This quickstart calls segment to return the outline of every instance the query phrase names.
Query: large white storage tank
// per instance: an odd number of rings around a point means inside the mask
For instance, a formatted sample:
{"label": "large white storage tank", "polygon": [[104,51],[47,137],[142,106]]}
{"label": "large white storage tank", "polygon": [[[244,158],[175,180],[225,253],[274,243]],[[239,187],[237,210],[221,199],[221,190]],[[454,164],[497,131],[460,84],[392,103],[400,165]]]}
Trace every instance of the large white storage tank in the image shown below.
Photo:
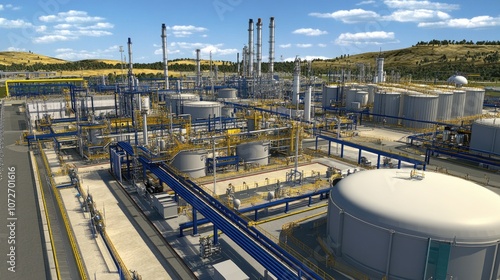
{"label": "large white storage tank", "polygon": [[323,86],[322,99],[322,106],[324,107],[328,107],[338,101],[342,101],[340,99],[340,88],[336,86],[325,86],[324,88]]}
{"label": "large white storage tank", "polygon": [[270,142],[258,141],[257,142],[253,142],[237,145],[236,150],[236,154],[246,163],[253,163],[257,164],[261,166],[269,164],[269,150]]}
{"label": "large white storage tank", "polygon": [[365,106],[368,104],[368,97],[369,93],[366,91],[359,90],[355,92],[355,98],[354,102],[359,102],[360,106],[364,107]]}
{"label": "large white storage tank", "polygon": [[[397,92],[376,92],[374,97],[374,101],[373,112],[375,114],[385,115],[397,117],[399,116],[401,94]],[[387,124],[398,124],[398,118],[386,118]],[[375,116],[374,119],[377,122],[382,122],[383,117]]]}
{"label": "large white storage tank", "polygon": [[376,279],[386,278],[391,279],[497,279],[499,275],[500,252],[499,248],[500,232],[500,196],[479,185],[460,178],[438,173],[416,173],[410,170],[379,169],[354,173],[341,180],[331,191],[329,198],[327,228],[327,240],[335,255]]}
{"label": "large white storage tank", "polygon": [[459,90],[457,90],[453,92],[453,101],[451,117],[453,119],[460,118],[464,116],[464,111],[466,94],[465,91]]}
{"label": "large white storage tank", "polygon": [[449,92],[438,92],[438,103],[437,116],[437,120],[443,121],[451,119],[452,108],[453,104],[453,93]]}
{"label": "large white storage tank", "polygon": [[369,84],[367,85],[368,97],[368,104],[373,104],[374,102],[375,93],[377,90],[377,86],[374,84]]}
{"label": "large white storage tank", "polygon": [[[414,94],[410,95],[406,95],[404,98],[403,114],[404,118],[426,121],[436,121],[438,105],[438,96],[434,95],[418,94],[419,95]],[[432,124],[428,123],[417,122],[417,121],[404,120],[403,123],[404,126],[412,128],[425,128],[432,127]]]}
{"label": "large white storage tank", "polygon": [[356,102],[356,93],[359,90],[353,87],[351,88],[345,88],[345,107],[349,109],[351,108],[351,104],[354,102]]}
{"label": "large white storage tank", "polygon": [[201,119],[205,119],[216,117],[221,117],[221,103],[210,101],[197,101],[184,104],[184,114],[190,114],[192,120]]}
{"label": "large white storage tank", "polygon": [[171,109],[173,113],[178,114],[183,114],[183,106],[188,103],[191,102],[195,101],[199,101],[200,99],[199,95],[193,94],[168,94],[166,97],[166,109],[169,110]]}
{"label": "large white storage tank", "polygon": [[484,119],[476,120],[472,125],[470,145],[470,148],[476,150],[500,154],[500,118],[491,118],[489,119]]}
{"label": "large white storage tank", "polygon": [[222,88],[218,90],[217,94],[218,98],[227,99],[236,99],[237,97],[237,90],[233,88]]}
{"label": "large white storage tank", "polygon": [[472,88],[468,88],[464,91],[466,92],[465,99],[464,116],[470,116],[482,114],[482,110],[484,101],[485,91],[484,89]]}
{"label": "large white storage tank", "polygon": [[174,158],[172,165],[181,172],[185,173],[189,176],[193,178],[198,178],[206,176],[206,165],[207,151],[203,150],[197,150],[193,151],[182,151],[177,154]]}

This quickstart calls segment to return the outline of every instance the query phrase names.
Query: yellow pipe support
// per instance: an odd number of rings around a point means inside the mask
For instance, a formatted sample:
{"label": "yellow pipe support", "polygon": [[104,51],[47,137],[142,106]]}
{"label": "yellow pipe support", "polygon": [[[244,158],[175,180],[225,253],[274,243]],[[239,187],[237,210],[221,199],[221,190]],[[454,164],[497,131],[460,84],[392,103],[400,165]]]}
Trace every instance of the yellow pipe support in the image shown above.
{"label": "yellow pipe support", "polygon": [[[321,204],[323,205],[318,205],[305,209],[293,212],[278,216],[258,221],[252,221],[248,223],[248,226],[253,226],[269,222],[283,218],[303,213],[313,210],[321,208],[326,206],[329,204]],[[310,216],[303,218],[304,220],[310,219],[317,216],[322,215],[326,213],[326,211],[322,211],[322,212],[314,214]],[[299,220],[302,221],[302,220],[303,219]]]}
{"label": "yellow pipe support", "polygon": [[6,92],[6,96],[9,97],[10,96],[8,86],[11,83],[47,83],[66,82],[85,82],[83,78],[61,78],[59,79],[45,79],[25,80],[6,80],[5,82]]}

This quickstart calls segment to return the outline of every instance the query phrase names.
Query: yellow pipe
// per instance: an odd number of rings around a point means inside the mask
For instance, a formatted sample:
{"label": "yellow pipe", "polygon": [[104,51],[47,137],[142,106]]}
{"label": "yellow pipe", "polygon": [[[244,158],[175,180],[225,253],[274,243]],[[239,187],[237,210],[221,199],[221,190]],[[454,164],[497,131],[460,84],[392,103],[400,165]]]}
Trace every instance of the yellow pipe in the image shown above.
{"label": "yellow pipe", "polygon": [[26,80],[6,80],[5,82],[6,92],[6,96],[10,96],[8,87],[9,83],[45,83],[64,82],[84,82],[84,78],[62,78],[58,79],[46,79]]}

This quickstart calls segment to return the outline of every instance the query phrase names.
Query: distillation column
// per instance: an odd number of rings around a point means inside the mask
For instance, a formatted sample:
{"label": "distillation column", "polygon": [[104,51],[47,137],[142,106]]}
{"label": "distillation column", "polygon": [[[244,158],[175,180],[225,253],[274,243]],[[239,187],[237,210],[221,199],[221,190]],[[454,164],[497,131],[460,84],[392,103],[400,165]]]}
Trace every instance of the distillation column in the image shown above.
{"label": "distillation column", "polygon": [[262,23],[261,18],[258,18],[257,25],[257,43],[256,48],[257,46],[256,54],[257,66],[256,73],[256,77],[260,77],[261,76],[261,72],[262,52]]}
{"label": "distillation column", "polygon": [[300,60],[297,56],[295,60],[294,74],[293,79],[292,104],[294,105],[298,105],[299,103],[300,82],[300,70],[301,72]]}
{"label": "distillation column", "polygon": [[252,76],[253,74],[253,52],[254,54],[253,47],[254,42],[253,37],[253,19],[249,19],[248,38],[248,57],[247,55],[248,63],[248,76]]}
{"label": "distillation column", "polygon": [[272,79],[274,71],[274,67],[275,43],[275,36],[274,31],[275,33],[275,28],[274,17],[271,17],[270,19],[269,30],[270,34],[269,39],[269,72]]}
{"label": "distillation column", "polygon": [[128,51],[129,61],[128,80],[129,90],[133,91],[132,90],[134,89],[134,85],[135,81],[133,74],[132,53],[132,45],[131,38],[128,38]]}
{"label": "distillation column", "polygon": [[196,49],[196,85],[197,87],[201,87],[201,74],[200,57],[200,49]]}
{"label": "distillation column", "polygon": [[162,24],[162,36],[161,34],[162,41],[162,45],[163,61],[164,69],[165,85],[165,89],[169,89],[168,70],[168,66],[167,47],[166,29],[166,25],[164,24]]}
{"label": "distillation column", "polygon": [[304,121],[309,122],[311,118],[311,102],[312,90],[312,86],[309,86],[306,92],[305,91],[304,104]]}

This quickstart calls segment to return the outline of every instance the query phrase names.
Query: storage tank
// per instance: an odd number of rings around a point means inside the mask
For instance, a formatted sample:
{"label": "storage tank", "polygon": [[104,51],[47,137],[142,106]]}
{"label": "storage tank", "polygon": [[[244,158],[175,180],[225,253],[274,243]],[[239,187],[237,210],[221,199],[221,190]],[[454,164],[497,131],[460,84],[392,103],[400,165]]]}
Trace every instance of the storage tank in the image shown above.
{"label": "storage tank", "polygon": [[346,88],[345,91],[345,107],[350,108],[351,103],[356,101],[356,92],[359,91],[355,88]]}
{"label": "storage tank", "polygon": [[198,178],[206,176],[206,164],[207,152],[204,150],[198,150],[194,151],[182,151],[177,154],[174,158],[172,165],[181,172],[185,173],[189,176],[193,178]]}
{"label": "storage tank", "polygon": [[167,94],[166,97],[166,109],[169,110],[171,105],[172,112],[176,114],[183,114],[183,108],[184,104],[195,101],[199,101],[200,98],[199,95],[193,94]]}
{"label": "storage tank", "polygon": [[[397,92],[376,92],[374,98],[373,114],[378,114],[391,116],[398,117],[400,104],[401,94]],[[386,124],[398,124],[398,119],[394,118],[386,118]],[[374,121],[378,122],[382,122],[384,117],[374,116]]]}
{"label": "storage tank", "polygon": [[449,92],[438,92],[438,105],[437,116],[437,120],[443,121],[452,119],[451,118],[452,109],[453,103],[453,93]]}
{"label": "storage tank", "polygon": [[258,141],[257,142],[253,142],[237,145],[236,150],[237,155],[246,163],[255,163],[259,165],[267,165],[269,162],[269,148],[270,142]]}
{"label": "storage tank", "polygon": [[218,90],[218,98],[230,99],[234,99],[237,98],[237,90],[233,88],[222,88]]}
{"label": "storage tank", "polygon": [[451,118],[454,119],[463,117],[465,104],[465,91],[459,90],[457,90],[453,92],[453,102],[452,107]]}
{"label": "storage tank", "polygon": [[[404,97],[403,113],[403,117],[406,118],[425,121],[436,121],[438,105],[438,96],[434,95],[430,95],[422,94],[417,95],[411,94]],[[403,120],[403,125],[407,127],[414,128],[427,128],[432,127],[432,123],[425,123],[414,121],[407,120]]]}
{"label": "storage tank", "polygon": [[490,118],[488,119],[484,119],[476,120],[472,125],[471,133],[470,148],[481,151],[500,154],[500,118]]}
{"label": "storage tank", "polygon": [[340,101],[340,91],[339,87],[335,86],[326,86],[323,88],[322,97],[322,106],[325,107],[330,107],[330,105],[336,103],[334,102]]}
{"label": "storage tank", "polygon": [[465,91],[465,99],[464,116],[470,116],[482,114],[483,104],[484,102],[485,90],[481,89],[473,88],[467,88]]}
{"label": "storage tank", "polygon": [[355,98],[354,102],[359,102],[362,107],[367,105],[368,101],[368,94],[370,94],[366,91],[363,91],[359,90],[355,92]]}
{"label": "storage tank", "polygon": [[221,108],[221,115],[224,117],[233,117],[234,115],[234,108],[230,106],[225,106]]}
{"label": "storage tank", "polygon": [[184,114],[190,114],[192,120],[213,118],[214,116],[217,117],[221,116],[221,103],[210,101],[196,101],[184,104]]}
{"label": "storage tank", "polygon": [[377,86],[374,84],[369,84],[367,85],[368,97],[368,104],[372,104],[374,103],[374,99],[375,93],[377,90]]}
{"label": "storage tank", "polygon": [[460,178],[438,173],[396,169],[378,169],[368,171],[356,172],[339,181],[332,189],[329,196],[327,224],[327,242],[333,250],[336,257],[346,261],[375,279],[497,279],[499,272],[500,252],[499,248],[500,232],[500,196],[477,184]]}

